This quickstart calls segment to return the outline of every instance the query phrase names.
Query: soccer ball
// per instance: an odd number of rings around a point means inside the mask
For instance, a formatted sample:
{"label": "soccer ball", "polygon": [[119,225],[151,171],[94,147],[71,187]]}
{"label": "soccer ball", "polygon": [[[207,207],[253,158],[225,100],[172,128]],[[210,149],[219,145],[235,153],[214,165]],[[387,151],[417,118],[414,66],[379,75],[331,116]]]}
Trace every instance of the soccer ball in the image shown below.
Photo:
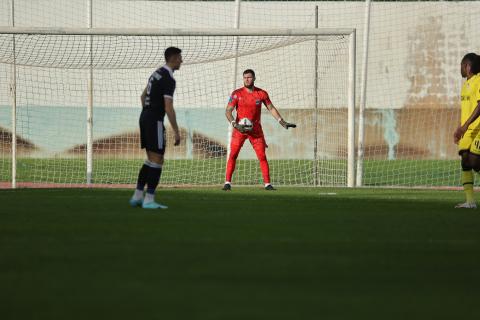
{"label": "soccer ball", "polygon": [[239,126],[240,125],[243,125],[246,130],[251,130],[253,129],[253,125],[250,119],[246,118],[243,118],[238,121]]}

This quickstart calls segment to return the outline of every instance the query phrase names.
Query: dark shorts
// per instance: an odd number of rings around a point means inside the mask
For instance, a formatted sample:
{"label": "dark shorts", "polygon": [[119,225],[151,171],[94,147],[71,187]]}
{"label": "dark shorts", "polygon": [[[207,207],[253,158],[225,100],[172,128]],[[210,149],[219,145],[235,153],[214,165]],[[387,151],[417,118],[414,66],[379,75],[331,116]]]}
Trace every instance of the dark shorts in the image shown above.
{"label": "dark shorts", "polygon": [[166,143],[166,132],[163,121],[161,121],[154,119],[149,119],[145,117],[141,117],[139,122],[140,128],[141,148],[150,151],[163,155],[165,153]]}

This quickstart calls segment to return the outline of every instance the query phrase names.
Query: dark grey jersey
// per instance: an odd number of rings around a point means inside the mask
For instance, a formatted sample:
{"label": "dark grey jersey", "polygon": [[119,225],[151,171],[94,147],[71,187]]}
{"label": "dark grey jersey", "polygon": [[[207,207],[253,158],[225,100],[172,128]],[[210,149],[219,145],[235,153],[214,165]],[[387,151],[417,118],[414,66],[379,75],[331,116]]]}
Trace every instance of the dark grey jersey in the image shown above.
{"label": "dark grey jersey", "polygon": [[175,79],[173,77],[173,72],[164,66],[160,68],[153,72],[148,81],[146,94],[145,101],[142,113],[146,113],[150,117],[152,117],[158,120],[163,121],[165,114],[165,103],[164,99],[165,97],[173,99],[176,83]]}

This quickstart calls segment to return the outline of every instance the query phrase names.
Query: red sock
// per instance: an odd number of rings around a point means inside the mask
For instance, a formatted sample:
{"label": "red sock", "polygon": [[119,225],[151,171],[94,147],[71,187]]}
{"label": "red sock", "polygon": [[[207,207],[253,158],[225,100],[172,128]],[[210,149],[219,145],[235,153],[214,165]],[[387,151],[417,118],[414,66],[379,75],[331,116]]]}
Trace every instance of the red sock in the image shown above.
{"label": "red sock", "polygon": [[265,141],[263,137],[260,138],[252,139],[252,145],[256,153],[257,157],[260,162],[260,166],[262,173],[263,179],[265,184],[269,184],[270,182],[269,169],[269,165],[267,160],[265,151],[266,147],[266,145]]}
{"label": "red sock", "polygon": [[231,148],[227,163],[226,174],[226,176],[225,181],[231,182],[232,176],[235,169],[236,164],[236,160],[243,144],[244,139],[234,137],[233,135],[232,140]]}
{"label": "red sock", "polygon": [[264,158],[260,160],[260,165],[264,182],[265,184],[269,184],[270,182],[269,169],[269,165],[267,160],[265,156]]}
{"label": "red sock", "polygon": [[232,176],[235,169],[236,163],[236,159],[234,159],[231,157],[230,156],[227,163],[226,176],[225,181],[231,182]]}

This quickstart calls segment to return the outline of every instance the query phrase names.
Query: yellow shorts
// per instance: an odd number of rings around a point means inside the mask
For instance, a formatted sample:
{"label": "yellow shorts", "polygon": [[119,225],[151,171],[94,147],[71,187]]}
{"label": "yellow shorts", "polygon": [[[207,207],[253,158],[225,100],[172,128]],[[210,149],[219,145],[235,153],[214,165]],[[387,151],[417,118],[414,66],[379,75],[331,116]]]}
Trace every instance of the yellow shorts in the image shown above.
{"label": "yellow shorts", "polygon": [[480,133],[479,129],[471,130],[473,129],[468,129],[460,141],[459,140],[458,146],[459,154],[461,154],[463,150],[464,151],[469,151],[474,154],[479,155],[480,155]]}

